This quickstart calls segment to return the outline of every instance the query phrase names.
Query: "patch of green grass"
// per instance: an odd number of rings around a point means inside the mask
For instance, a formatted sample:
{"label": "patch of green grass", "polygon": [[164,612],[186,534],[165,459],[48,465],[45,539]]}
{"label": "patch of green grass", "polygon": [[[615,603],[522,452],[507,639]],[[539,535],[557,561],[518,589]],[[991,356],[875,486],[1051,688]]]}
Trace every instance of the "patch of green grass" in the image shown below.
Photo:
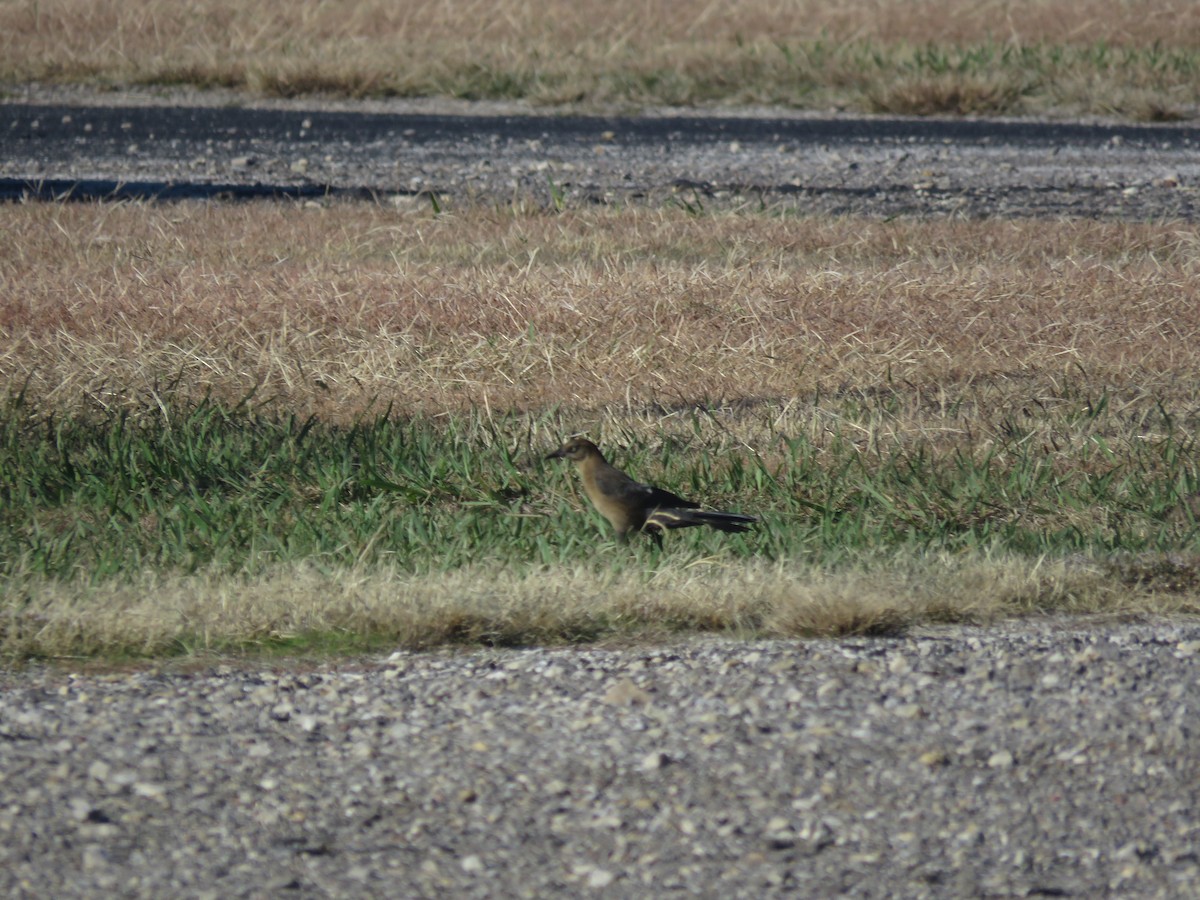
{"label": "patch of green grass", "polygon": [[[485,563],[509,566],[578,564],[594,559],[597,545],[611,542],[606,524],[581,500],[573,471],[542,461],[547,449],[528,417],[422,419],[383,414],[346,427],[215,402],[107,416],[66,418],[34,413],[13,399],[0,412],[0,575],[103,579],[148,569],[185,573],[207,570],[253,573],[304,559],[331,568],[386,564],[407,572],[445,571]],[[1066,404],[1006,425],[1002,433],[945,438],[886,434],[891,397],[844,398],[827,409],[826,434],[817,442],[809,435],[765,431],[757,446],[727,446],[697,413],[690,429],[656,441],[640,437],[606,447],[615,465],[713,507],[761,514],[763,524],[749,535],[730,536],[699,529],[670,535],[666,553],[834,564],[863,554],[984,552],[994,548],[1027,556],[1195,551],[1200,545],[1196,508],[1200,479],[1195,438],[1163,411],[1129,422],[1095,403]]]}
{"label": "patch of green grass", "polygon": [[1194,85],[1200,74],[1200,54],[1189,48],[1139,47],[1113,47],[1104,42],[1080,45],[988,43],[965,46],[928,45],[887,49],[884,53],[864,49],[861,59],[860,105],[868,111],[920,115],[943,114],[1015,114],[1059,109],[1119,115],[1129,118],[1159,120],[1186,117],[1187,85]]}

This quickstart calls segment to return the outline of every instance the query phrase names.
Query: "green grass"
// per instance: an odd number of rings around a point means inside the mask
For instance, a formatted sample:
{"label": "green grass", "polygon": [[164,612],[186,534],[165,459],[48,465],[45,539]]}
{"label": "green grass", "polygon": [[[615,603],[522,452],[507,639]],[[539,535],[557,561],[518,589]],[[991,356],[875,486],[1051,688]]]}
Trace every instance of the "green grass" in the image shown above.
{"label": "green grass", "polygon": [[[547,449],[528,417],[419,419],[384,414],[344,427],[211,402],[120,415],[61,419],[29,412],[19,400],[9,400],[0,416],[0,574],[99,580],[142,571],[257,573],[282,563],[312,560],[331,568],[385,564],[404,572],[445,571],[488,563],[511,567],[585,564],[609,537],[605,524],[580,500],[572,471],[541,460]],[[1004,433],[947,440],[918,435],[888,438],[884,429],[894,397],[844,399],[822,411],[830,420],[819,446],[803,434],[767,433],[754,449],[727,441],[697,412],[691,428],[652,443],[640,437],[609,449],[613,461],[636,475],[719,508],[761,513],[764,523],[751,535],[731,537],[700,529],[670,535],[665,556],[679,553],[833,564],[870,554],[983,552],[996,548],[1028,557],[1186,552],[1200,550],[1200,532],[1191,500],[1200,493],[1196,439],[1162,412],[1130,423],[1107,411],[1104,401],[1068,403],[1036,421],[1008,422]]]}
{"label": "green grass", "polygon": [[902,416],[898,396],[876,393],[833,398],[813,407],[807,428],[770,405],[719,414],[698,409],[648,430],[637,423],[611,425],[605,446],[614,462],[641,477],[719,508],[758,513],[763,523],[745,536],[694,529],[671,534],[661,554],[646,540],[630,548],[614,545],[607,525],[582,501],[574,472],[544,459],[547,433],[566,433],[559,412],[419,418],[382,414],[346,426],[287,416],[266,403],[165,405],[112,415],[56,417],[11,398],[0,411],[0,654],[10,659],[101,658],[111,661],[211,654],[329,655],[453,644],[493,645],[652,639],[697,632],[784,636],[895,633],[920,622],[978,622],[1044,612],[1195,612],[1200,576],[1200,469],[1192,422],[1180,422],[1161,408],[1114,411],[1104,396],[1035,406],[994,432],[893,429]]}

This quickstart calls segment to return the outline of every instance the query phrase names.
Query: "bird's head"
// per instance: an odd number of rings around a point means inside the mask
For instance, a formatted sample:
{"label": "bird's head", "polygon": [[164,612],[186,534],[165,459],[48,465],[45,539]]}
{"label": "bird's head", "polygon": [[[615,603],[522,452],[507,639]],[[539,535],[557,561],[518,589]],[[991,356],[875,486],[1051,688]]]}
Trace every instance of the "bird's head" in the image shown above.
{"label": "bird's head", "polygon": [[599,449],[594,443],[584,437],[574,437],[567,441],[557,450],[547,455],[546,459],[567,459],[578,463],[592,455],[601,456]]}

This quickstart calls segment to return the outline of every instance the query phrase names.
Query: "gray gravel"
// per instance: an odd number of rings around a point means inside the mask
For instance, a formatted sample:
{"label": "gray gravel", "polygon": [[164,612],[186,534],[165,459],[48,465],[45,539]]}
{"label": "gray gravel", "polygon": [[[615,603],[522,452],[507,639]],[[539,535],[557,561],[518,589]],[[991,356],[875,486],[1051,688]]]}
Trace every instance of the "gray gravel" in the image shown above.
{"label": "gray gravel", "polygon": [[1194,897],[1200,882],[1200,764],[1194,715],[1200,680],[1200,622],[1164,620],[1138,624],[1038,619],[991,629],[930,629],[906,638],[752,643],[707,639],[649,648],[407,653],[337,665],[84,675],[44,669],[0,675],[0,889],[9,896],[551,896],[565,891],[602,896],[967,896]]}

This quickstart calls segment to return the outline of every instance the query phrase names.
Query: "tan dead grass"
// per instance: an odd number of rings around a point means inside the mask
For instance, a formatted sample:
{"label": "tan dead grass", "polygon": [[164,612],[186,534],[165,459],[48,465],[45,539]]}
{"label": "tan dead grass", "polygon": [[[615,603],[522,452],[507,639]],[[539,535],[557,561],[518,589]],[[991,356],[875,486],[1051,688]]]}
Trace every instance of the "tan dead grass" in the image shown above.
{"label": "tan dead grass", "polygon": [[885,391],[898,397],[894,426],[970,428],[969,415],[1019,414],[1022,404],[1051,404],[1074,392],[1111,393],[1113,403],[1145,404],[1147,396],[1181,409],[1195,403],[1200,362],[1197,231],[1188,225],[1026,221],[1018,222],[803,220],[722,214],[697,219],[673,210],[584,211],[550,215],[479,208],[441,216],[350,204],[314,209],[289,205],[215,206],[185,204],[171,207],[40,205],[10,207],[5,214],[10,240],[0,248],[0,285],[8,300],[0,310],[0,385],[56,412],[155,406],[155,397],[239,399],[247,395],[301,415],[348,423],[374,408],[417,414],[570,410],[581,428],[604,421],[659,427],[665,415],[699,406],[754,410],[821,432],[820,397]]}
{"label": "tan dead grass", "polygon": [[1038,562],[982,558],[905,561],[837,573],[795,563],[705,564],[702,560],[649,573],[632,570],[560,569],[524,572],[464,570],[421,576],[386,570],[323,572],[304,563],[250,578],[222,574],[174,575],[147,573],[128,582],[108,581],[98,585],[32,579],[23,586],[28,600],[0,611],[0,654],[9,658],[158,656],[163,654],[244,651],[297,642],[310,635],[346,635],[411,649],[457,643],[509,645],[587,640],[661,638],[682,632],[711,631],[747,636],[776,637],[890,634],[927,622],[984,622],[1037,613],[1200,613],[1200,599],[1193,593],[1157,593],[1124,586],[1094,566],[1080,561]]}
{"label": "tan dead grass", "polygon": [[[1191,49],[1200,44],[1200,10],[1188,0],[1129,0],[1125,2],[1025,0],[980,4],[953,0],[854,0],[850,2],[755,0],[734,4],[627,0],[533,3],[523,0],[444,0],[397,4],[374,0],[349,4],[312,0],[244,4],[223,0],[173,3],[162,0],[39,0],[0,4],[0,78],[12,81],[42,80],[222,86],[284,96],[321,91],[356,94],[516,96],[543,103],[590,102],[696,103],[712,100],[822,104],[847,100],[843,88],[866,85],[878,99],[896,73],[886,66],[873,73],[871,53],[804,58],[814,39],[833,47],[854,43],[885,48],[993,44],[997,46],[1060,45]],[[1165,83],[1191,84],[1186,74],[1139,64],[1136,68]],[[1117,65],[1084,68],[1107,78],[1102,94],[1123,81]],[[972,93],[979,99],[997,89],[982,83]],[[1087,105],[1088,91],[1076,92],[1070,101]],[[1048,72],[1055,82],[1070,73]]]}
{"label": "tan dead grass", "polygon": [[[911,75],[870,85],[865,92],[869,110],[875,112],[925,116],[942,115],[963,115],[982,116],[1007,114],[1017,108],[1022,96],[1033,90],[1034,80],[1027,77],[985,75],[967,76],[953,72],[940,75]],[[1127,100],[1120,105],[1114,105],[1110,111],[1115,112],[1129,108]],[[1145,98],[1142,103],[1148,103],[1154,98]]]}
{"label": "tan dead grass", "polygon": [[121,1],[41,0],[36,3],[9,3],[0,12],[4,57],[10,66],[41,59],[43,67],[132,70],[148,61],[179,68],[227,57],[249,70],[270,68],[272,58],[291,60],[298,70],[305,59],[345,63],[374,58],[392,70],[510,56],[548,64],[571,56],[595,62],[602,54],[630,59],[677,50],[681,45],[795,42],[824,35],[832,42],[854,41],[965,44],[993,41],[1027,44],[1105,43],[1114,46],[1194,47],[1200,34],[1200,11],[1187,0],[1078,0],[1014,0],[982,4],[951,0],[854,0],[835,4],[822,0],[750,0],[733,5],[697,0],[553,0],[544,4],[517,0],[441,0],[399,4],[376,0],[363,0],[350,6],[318,0],[268,1],[249,6],[227,0],[196,0],[185,5],[158,0]]}

